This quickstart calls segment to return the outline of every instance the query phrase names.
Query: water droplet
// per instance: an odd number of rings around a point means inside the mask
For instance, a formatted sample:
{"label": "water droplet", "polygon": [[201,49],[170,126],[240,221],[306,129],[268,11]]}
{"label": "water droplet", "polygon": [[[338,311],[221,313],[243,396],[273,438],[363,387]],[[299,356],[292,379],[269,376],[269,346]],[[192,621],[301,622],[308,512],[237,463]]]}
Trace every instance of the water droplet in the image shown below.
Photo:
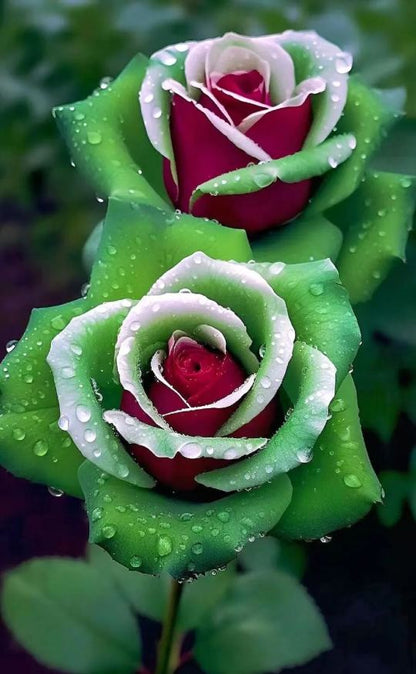
{"label": "water droplet", "polygon": [[403,178],[402,178],[400,182],[402,187],[407,188],[411,186],[412,184],[412,182],[410,178],[405,177]]}
{"label": "water droplet", "polygon": [[99,85],[101,87],[99,88],[104,90],[107,89],[113,80],[113,78],[109,76],[106,76],[101,79]]}
{"label": "water droplet", "polygon": [[100,132],[96,131],[88,131],[87,134],[87,138],[88,142],[92,145],[96,145],[101,143],[102,141],[102,136]]}
{"label": "water droplet", "polygon": [[20,428],[15,428],[13,431],[12,435],[15,440],[20,441],[24,440],[25,436],[25,432]]}
{"label": "water droplet", "polygon": [[343,74],[349,73],[352,67],[352,55],[347,52],[339,52],[336,57],[335,64],[335,68],[338,73]]}
{"label": "water droplet", "polygon": [[6,348],[6,352],[9,353],[13,351],[16,346],[18,342],[18,340],[12,340],[8,341],[5,348]]}
{"label": "water droplet", "polygon": [[51,320],[51,325],[54,329],[59,330],[61,330],[65,328],[66,324],[65,320],[61,317],[63,316],[58,315]]}
{"label": "water droplet", "polygon": [[129,468],[125,464],[121,464],[117,467],[117,471],[118,475],[122,478],[126,478],[129,474]]}
{"label": "water droplet", "polygon": [[217,513],[217,517],[221,522],[225,523],[229,522],[230,518],[230,514],[226,511],[219,511],[221,512]]}
{"label": "water droplet", "polygon": [[326,535],[321,537],[320,540],[321,543],[326,544],[332,541],[332,536]]}
{"label": "water droplet", "polygon": [[274,176],[270,173],[256,173],[253,178],[254,183],[260,188],[264,188],[270,185],[275,181]]}
{"label": "water droplet", "polygon": [[42,439],[40,439],[35,443],[33,447],[33,451],[35,455],[41,457],[46,455],[48,451],[48,445],[46,441]]}
{"label": "water droplet", "polygon": [[88,422],[91,418],[91,411],[87,406],[83,405],[77,405],[76,410],[76,416],[79,421],[83,423],[84,423]]}
{"label": "water droplet", "polygon": [[73,368],[66,366],[67,367],[63,367],[61,371],[63,378],[68,379],[75,377],[75,372]]}
{"label": "water droplet", "polygon": [[93,509],[91,515],[91,521],[94,522],[95,522],[101,519],[103,515],[103,508],[99,507],[97,507]]}
{"label": "water droplet", "polygon": [[260,358],[264,358],[266,351],[266,347],[264,344],[260,346],[259,350],[259,354]]}
{"label": "water droplet", "polygon": [[199,443],[193,442],[187,442],[181,446],[179,451],[185,458],[194,459],[199,457],[202,455],[203,449]]}
{"label": "water droplet", "polygon": [[362,486],[362,484],[359,478],[354,474],[349,474],[344,476],[343,480],[346,486],[350,487],[351,488],[358,488]]}
{"label": "water droplet", "polygon": [[260,382],[260,386],[265,389],[269,389],[270,388],[272,383],[271,379],[267,376],[265,376],[261,378]]}
{"label": "water droplet", "polygon": [[81,288],[81,295],[82,297],[86,297],[88,293],[90,288],[90,284],[88,283],[84,283]]}
{"label": "water droplet", "polygon": [[104,538],[109,539],[113,538],[115,536],[116,532],[116,527],[110,524],[106,525],[102,528],[102,534]]}
{"label": "water droplet", "polygon": [[162,111],[160,107],[155,107],[152,113],[153,118],[155,119],[159,119],[162,115]]}
{"label": "water droplet", "polygon": [[185,512],[180,515],[180,520],[183,521],[188,521],[192,519],[193,515],[193,514],[189,512]]}
{"label": "water droplet", "polygon": [[300,463],[307,463],[311,461],[313,457],[311,450],[307,449],[303,449],[305,450],[299,450],[296,454],[297,458]]}
{"label": "water droplet", "polygon": [[195,555],[199,555],[202,554],[203,550],[203,545],[200,543],[194,543],[196,544],[192,545],[192,551]]}
{"label": "water droplet", "polygon": [[355,137],[351,137],[348,142],[348,145],[350,149],[355,149],[357,145],[357,142]]}
{"label": "water droplet", "polygon": [[84,434],[84,437],[85,441],[91,443],[95,441],[97,436],[95,431],[91,430],[92,429],[87,429]]}
{"label": "water droplet", "polygon": [[131,567],[132,568],[136,569],[141,567],[142,563],[142,559],[136,555],[135,555],[130,558],[130,562],[129,563]]}
{"label": "water droplet", "polygon": [[270,273],[274,275],[280,274],[285,267],[285,264],[282,262],[274,262],[274,263],[270,265],[269,270]]}
{"label": "water droplet", "polygon": [[346,408],[345,401],[341,398],[335,398],[331,403],[329,407],[329,410],[334,413],[343,412]]}
{"label": "water droplet", "polygon": [[232,460],[236,458],[237,458],[238,454],[237,450],[234,448],[227,448],[224,453],[223,458],[227,460]]}
{"label": "water droplet", "polygon": [[58,421],[58,426],[61,430],[66,431],[68,431],[69,427],[69,419],[65,416],[61,416]]}
{"label": "water droplet", "polygon": [[51,496],[58,498],[62,497],[64,492],[62,490],[52,487],[48,487],[48,491]]}
{"label": "water droplet", "polygon": [[324,287],[322,283],[314,283],[309,286],[309,291],[312,295],[317,296],[318,296],[322,295],[324,291]]}
{"label": "water droplet", "polygon": [[328,163],[331,168],[335,168],[338,166],[338,162],[337,159],[331,156],[329,156],[328,159]]}
{"label": "water droplet", "polygon": [[172,551],[172,542],[171,538],[165,535],[160,535],[157,542],[157,551],[160,557],[166,556],[170,554]]}
{"label": "water droplet", "polygon": [[177,61],[177,59],[174,55],[169,53],[170,52],[162,52],[159,57],[161,62],[162,63],[167,66],[175,65]]}

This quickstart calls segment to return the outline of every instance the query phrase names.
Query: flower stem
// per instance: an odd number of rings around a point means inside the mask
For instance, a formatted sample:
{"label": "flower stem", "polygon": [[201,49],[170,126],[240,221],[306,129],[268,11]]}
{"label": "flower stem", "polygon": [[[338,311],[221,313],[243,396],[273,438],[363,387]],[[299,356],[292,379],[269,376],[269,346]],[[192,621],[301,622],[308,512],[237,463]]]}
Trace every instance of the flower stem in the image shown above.
{"label": "flower stem", "polygon": [[183,589],[183,585],[172,579],[171,585],[171,589],[165,617],[163,623],[161,639],[159,644],[156,669],[154,674],[173,674],[177,664],[171,662],[171,657],[174,644],[175,629],[181,595]]}

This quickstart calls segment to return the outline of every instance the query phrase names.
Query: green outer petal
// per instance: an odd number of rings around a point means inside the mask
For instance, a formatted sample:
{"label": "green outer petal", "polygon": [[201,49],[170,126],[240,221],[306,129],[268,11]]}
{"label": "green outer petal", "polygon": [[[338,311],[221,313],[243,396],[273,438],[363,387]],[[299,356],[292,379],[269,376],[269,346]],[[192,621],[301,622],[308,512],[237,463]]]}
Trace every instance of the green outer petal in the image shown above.
{"label": "green outer petal", "polygon": [[251,242],[254,259],[258,262],[269,262],[273,260],[278,260],[287,264],[299,263],[328,258],[335,262],[341,248],[343,239],[342,233],[335,225],[322,215],[316,215],[309,218],[301,216],[284,227],[276,229]]}
{"label": "green outer petal", "polygon": [[197,186],[192,195],[190,203],[191,208],[198,198],[205,194],[216,196],[244,194],[257,192],[269,186],[278,180],[289,183],[294,183],[322,175],[335,168],[350,157],[356,145],[355,137],[351,134],[344,134],[331,137],[320,145],[297,152],[279,159],[255,164],[220,175]]}
{"label": "green outer petal", "polygon": [[245,231],[223,227],[211,221],[196,218],[190,215],[168,212],[149,206],[112,197],[109,201],[109,206],[102,236],[91,278],[91,286],[88,296],[93,304],[130,297],[136,299],[141,298],[161,275],[185,257],[197,251],[203,251],[212,258],[246,261],[252,256]]}
{"label": "green outer petal", "polygon": [[336,529],[350,525],[365,515],[375,502],[381,502],[381,486],[372,468],[368,458],[361,430],[355,389],[352,377],[348,376],[342,384],[330,408],[333,415],[319,439],[316,446],[313,460],[309,464],[299,467],[290,473],[294,491],[292,501],[282,519],[272,532],[276,535],[294,539],[313,539],[321,537]]}
{"label": "green outer petal", "polygon": [[278,521],[290,502],[291,488],[289,479],[283,475],[256,490],[234,494],[207,504],[184,501],[148,490],[140,489],[102,473],[89,462],[85,462],[78,473],[85,496],[90,523],[90,542],[97,543],[107,550],[115,560],[127,567],[135,568],[145,573],[158,574],[165,570],[175,578],[201,573],[227,564],[246,543],[271,529]]}
{"label": "green outer petal", "polygon": [[355,77],[350,77],[347,102],[343,114],[336,128],[336,133],[353,133],[356,139],[356,149],[348,160],[326,176],[305,212],[309,216],[326,210],[345,199],[354,192],[360,181],[369,159],[376,150],[387,132],[388,128],[393,124],[398,115],[387,107],[375,90],[368,87]]}
{"label": "green outer petal", "polygon": [[317,439],[325,426],[328,416],[328,406],[334,395],[335,389],[335,369],[332,363],[319,351],[301,342],[296,342],[285,380],[284,386],[293,405],[293,409],[284,423],[262,450],[252,456],[230,466],[199,475],[196,480],[203,485],[224,491],[238,490],[262,484],[280,473],[285,473],[301,463],[310,460],[310,453]]}
{"label": "green outer petal", "polygon": [[379,173],[373,172],[366,175],[357,191],[345,202],[339,206],[334,217],[341,227],[345,229],[345,239],[337,264],[342,282],[349,291],[351,302],[356,303],[368,300],[387,274],[395,258],[405,260],[405,250],[408,233],[411,228],[416,196],[416,178],[390,173]]}
{"label": "green outer petal", "polygon": [[[104,89],[98,89],[86,99],[76,103],[55,108],[54,113],[61,131],[68,145],[73,160],[101,196],[120,195],[166,207],[165,201],[160,197],[158,192],[164,194],[162,179],[162,158],[153,148],[148,139],[140,113],[138,95],[148,62],[147,58],[140,54],[131,61],[114,82]],[[156,192],[152,185],[156,186]]]}
{"label": "green outer petal", "polygon": [[53,372],[61,413],[60,424],[64,419],[65,427],[82,455],[101,469],[115,476],[142,487],[152,487],[155,483],[132,458],[127,452],[124,446],[114,435],[111,427],[103,420],[104,405],[97,399],[95,387],[100,391],[114,388],[113,374],[114,353],[117,335],[123,320],[133,305],[132,300],[121,300],[117,302],[103,304],[73,319],[65,329],[53,339],[47,360]]}
{"label": "green outer petal", "polygon": [[329,259],[319,261],[285,266],[278,271],[279,263],[252,265],[258,272],[262,274],[278,295],[284,299],[287,305],[290,318],[298,339],[318,349],[328,357],[337,369],[337,386],[343,381],[357,352],[360,341],[360,330],[349,301],[347,292],[340,284],[338,272]]}
{"label": "green outer petal", "polygon": [[79,452],[67,434],[58,428],[59,408],[52,373],[45,360],[53,337],[68,324],[71,319],[88,309],[88,301],[78,300],[65,305],[33,311],[25,333],[12,352],[7,355],[2,364],[0,375],[0,462],[7,469],[17,475],[56,487],[74,495],[79,495],[80,491],[76,472],[81,459]]}
{"label": "green outer petal", "polygon": [[29,411],[22,413],[8,413],[0,416],[0,461],[3,466],[17,477],[21,477],[50,486],[76,497],[82,497],[82,492],[78,483],[77,472],[83,458],[69,436],[58,427],[59,408],[57,402],[55,407]]}

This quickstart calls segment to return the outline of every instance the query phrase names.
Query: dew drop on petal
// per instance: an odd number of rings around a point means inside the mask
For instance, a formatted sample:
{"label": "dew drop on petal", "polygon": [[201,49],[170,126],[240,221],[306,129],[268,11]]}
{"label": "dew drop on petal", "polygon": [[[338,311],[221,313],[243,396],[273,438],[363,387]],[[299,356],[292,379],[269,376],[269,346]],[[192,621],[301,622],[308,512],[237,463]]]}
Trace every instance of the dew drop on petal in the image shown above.
{"label": "dew drop on petal", "polygon": [[343,480],[346,486],[352,488],[359,488],[363,485],[362,484],[359,478],[354,474],[348,474],[344,476]]}

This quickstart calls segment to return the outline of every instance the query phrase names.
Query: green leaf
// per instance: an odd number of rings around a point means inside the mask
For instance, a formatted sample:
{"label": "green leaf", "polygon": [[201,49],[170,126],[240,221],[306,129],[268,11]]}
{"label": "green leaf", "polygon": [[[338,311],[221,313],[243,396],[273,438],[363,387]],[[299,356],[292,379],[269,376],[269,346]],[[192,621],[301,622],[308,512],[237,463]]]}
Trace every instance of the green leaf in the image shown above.
{"label": "green leaf", "polygon": [[227,564],[248,541],[269,530],[280,518],[291,498],[291,484],[286,476],[280,476],[270,483],[250,492],[236,493],[209,503],[196,503],[166,496],[153,490],[141,489],[102,473],[92,463],[86,462],[81,467],[79,473],[81,485],[85,496],[90,525],[90,542],[98,544],[109,552],[115,560],[127,567],[145,573],[158,574],[165,571],[176,578],[202,573]]}
{"label": "green leaf", "polygon": [[290,472],[290,478],[293,484],[293,497],[291,503],[273,533],[291,539],[313,539],[322,537],[334,530],[352,524],[366,514],[375,502],[381,502],[381,487],[368,459],[361,430],[354,384],[351,377],[347,375],[330,407],[331,417],[316,444],[311,462]]}
{"label": "green leaf", "polygon": [[380,144],[388,129],[397,118],[397,114],[386,106],[375,90],[371,89],[354,77],[349,77],[348,95],[343,114],[336,127],[336,132],[344,134],[353,133],[356,140],[356,147],[351,157],[344,163],[328,174],[322,182],[306,211],[308,216],[319,213],[328,209],[342,201],[352,194],[358,185],[370,158]]}
{"label": "green leaf", "polygon": [[355,147],[355,139],[353,134],[346,134],[332,137],[316,147],[305,149],[280,159],[259,163],[226,173],[200,184],[193,192],[190,204],[191,207],[203,194],[209,194],[215,196],[242,194],[257,192],[269,186],[278,180],[289,183],[294,183],[322,175],[333,169],[350,157]]}
{"label": "green leaf", "polygon": [[148,59],[140,53],[132,60],[118,77],[105,88],[99,88],[85,100],[76,103],[55,108],[54,113],[61,131],[68,145],[73,160],[101,196],[124,195],[128,198],[166,207],[166,203],[159,194],[164,194],[162,183],[162,156],[155,150],[148,139],[140,113],[138,98],[140,87],[147,68]]}
{"label": "green leaf", "polygon": [[27,562],[6,574],[2,594],[2,612],[7,624],[20,643],[42,663],[52,668],[77,674],[133,674],[138,668],[140,656],[140,638],[134,615],[121,595],[107,579],[95,569],[84,562],[66,559],[44,558]]}
{"label": "green leaf", "polygon": [[380,474],[380,479],[385,493],[384,502],[378,505],[377,512],[380,520],[383,525],[387,527],[391,527],[397,524],[401,518],[405,503],[407,499],[410,484],[409,475],[395,471],[385,471]]}
{"label": "green leaf", "polygon": [[352,303],[367,301],[387,274],[395,257],[404,260],[406,242],[411,225],[414,208],[416,181],[409,177],[388,173],[368,173],[357,191],[333,213],[332,218],[345,232],[344,244],[337,262],[341,280],[349,292]]}
{"label": "green leaf", "polygon": [[284,227],[278,228],[252,241],[251,245],[254,259],[258,262],[266,262],[279,261],[288,264],[301,263],[328,258],[335,262],[342,245],[343,237],[340,230],[326,218],[321,215],[307,217],[302,215]]}
{"label": "green leaf", "polygon": [[247,571],[280,570],[288,573],[299,579],[304,575],[307,561],[305,546],[300,543],[276,539],[271,536],[268,536],[262,539],[259,539],[249,546],[246,546],[240,554],[238,560],[240,565]]}
{"label": "green leaf", "polygon": [[260,674],[267,671],[280,672],[283,668],[303,664],[331,647],[331,642],[324,622],[316,606],[303,587],[289,575],[279,571],[265,571],[243,575],[236,578],[224,598],[197,632],[194,653],[198,662],[207,674],[228,674],[233,671],[242,674]]}
{"label": "green leaf", "polygon": [[[163,621],[166,611],[172,579],[167,573],[163,573],[159,576],[153,576],[128,569],[112,559],[108,553],[98,546],[90,545],[89,550],[90,562],[102,572],[113,580],[118,588],[137,613],[159,622]],[[185,585],[181,598],[177,622],[177,631],[186,632],[194,629],[204,621],[206,616],[220,600],[228,588],[235,573],[233,565],[229,565],[227,569],[200,577]]]}

